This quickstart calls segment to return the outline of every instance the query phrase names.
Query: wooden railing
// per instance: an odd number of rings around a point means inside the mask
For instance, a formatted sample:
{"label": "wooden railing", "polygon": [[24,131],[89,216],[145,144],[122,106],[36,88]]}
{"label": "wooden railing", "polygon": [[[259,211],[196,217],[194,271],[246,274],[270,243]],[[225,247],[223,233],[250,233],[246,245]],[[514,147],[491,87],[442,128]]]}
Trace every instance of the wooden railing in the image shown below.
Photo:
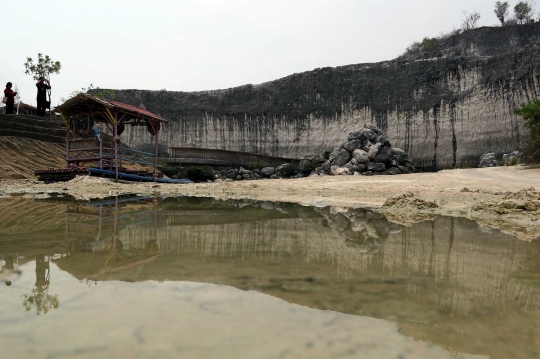
{"label": "wooden railing", "polygon": [[252,153],[233,151],[213,149],[190,148],[176,147],[169,147],[169,158],[163,158],[159,161],[174,163],[191,164],[224,165],[229,166],[241,165],[259,167],[268,167],[266,166],[276,167],[285,163],[295,163],[300,161],[296,159],[277,157]]}

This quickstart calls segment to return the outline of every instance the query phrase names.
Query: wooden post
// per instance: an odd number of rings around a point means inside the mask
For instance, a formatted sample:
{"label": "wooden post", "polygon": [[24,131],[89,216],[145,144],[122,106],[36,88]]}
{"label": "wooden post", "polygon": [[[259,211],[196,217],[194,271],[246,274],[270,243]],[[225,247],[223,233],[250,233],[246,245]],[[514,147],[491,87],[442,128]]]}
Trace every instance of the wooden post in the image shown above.
{"label": "wooden post", "polygon": [[66,169],[69,169],[69,132],[70,130],[69,125],[66,132]]}
{"label": "wooden post", "polygon": [[114,142],[115,156],[114,160],[115,162],[115,177],[117,181],[118,179],[118,126],[117,113],[116,110],[114,115],[115,117],[114,137],[113,144]]}
{"label": "wooden post", "polygon": [[116,248],[117,242],[116,244],[117,238],[117,227],[118,207],[118,196],[116,196],[115,199],[114,215],[113,224],[113,232],[112,237],[113,241],[112,246],[113,248],[114,258],[116,258]]}
{"label": "wooden post", "polygon": [[[158,147],[158,138],[159,130],[158,126],[156,126],[154,127],[155,135],[155,143],[154,162],[153,181],[156,182],[157,161]],[[151,125],[153,128],[152,124]]]}
{"label": "wooden post", "polygon": [[98,135],[98,137],[100,149],[99,151],[101,152],[99,154],[100,158],[100,169],[103,169],[103,142],[101,136],[102,135]]}

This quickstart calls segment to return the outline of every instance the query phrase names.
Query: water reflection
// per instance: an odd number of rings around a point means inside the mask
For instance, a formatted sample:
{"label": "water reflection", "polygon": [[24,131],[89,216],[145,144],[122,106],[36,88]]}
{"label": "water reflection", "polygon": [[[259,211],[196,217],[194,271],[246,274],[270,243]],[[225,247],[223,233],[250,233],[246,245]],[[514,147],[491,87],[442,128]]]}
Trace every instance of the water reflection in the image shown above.
{"label": "water reflection", "polygon": [[57,295],[50,295],[48,292],[50,281],[50,267],[49,265],[50,257],[44,254],[38,254],[35,261],[36,265],[36,281],[35,286],[30,294],[25,294],[23,297],[23,306],[28,313],[34,306],[37,315],[49,313],[48,312],[53,309],[58,309],[60,303]]}
{"label": "water reflection", "polygon": [[1,227],[0,249],[5,258],[2,271],[15,271],[17,262],[26,263],[35,259],[36,281],[31,294],[24,298],[26,311],[34,305],[38,314],[58,308],[61,297],[47,292],[55,284],[49,273],[51,264],[89,285],[114,281],[133,282],[188,282],[223,284],[244,290],[256,290],[307,307],[395,321],[404,333],[418,340],[435,343],[451,351],[505,358],[537,358],[540,351],[539,320],[540,247],[538,243],[526,243],[494,230],[488,230],[464,219],[442,217],[408,227],[393,224],[380,214],[363,209],[311,208],[288,204],[246,201],[221,201],[197,198],[160,199],[119,197],[86,203],[77,202],[33,203],[34,208],[23,216],[19,226]]}

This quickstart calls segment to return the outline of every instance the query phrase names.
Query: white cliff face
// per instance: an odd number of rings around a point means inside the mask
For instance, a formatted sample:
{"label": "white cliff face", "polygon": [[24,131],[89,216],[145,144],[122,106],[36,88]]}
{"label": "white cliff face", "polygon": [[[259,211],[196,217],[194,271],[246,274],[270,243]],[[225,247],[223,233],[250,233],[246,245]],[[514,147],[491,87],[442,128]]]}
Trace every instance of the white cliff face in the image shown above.
{"label": "white cliff face", "polygon": [[[527,101],[525,96],[508,100],[501,96],[493,96],[484,89],[478,89],[460,103],[450,103],[440,102],[439,106],[424,112],[408,113],[403,111],[389,110],[386,115],[386,133],[393,146],[401,148],[417,161],[427,166],[434,165],[439,169],[475,165],[481,154],[489,152],[510,152],[524,146],[528,138],[528,132],[523,121],[513,113],[513,109],[521,102]],[[248,117],[242,120],[207,113],[199,118],[171,120],[160,135],[161,148],[166,151],[164,144],[168,147],[190,147],[252,152],[290,158],[309,157],[333,149],[345,140],[348,133],[361,127],[366,123],[377,123],[370,107],[360,109],[345,108],[343,112],[330,117],[318,117],[311,115],[307,119],[290,121],[283,117],[274,117],[270,118],[258,116]],[[134,128],[124,133],[123,138],[130,146],[140,147],[144,144],[152,145],[153,137],[144,129]]]}
{"label": "white cliff face", "polygon": [[[495,41],[489,28],[480,31],[475,38],[462,40],[480,42],[489,37],[489,43],[472,46],[460,45],[470,51],[451,57],[455,47],[449,47],[437,57],[421,60],[399,59],[383,63],[318,69],[256,86],[248,85],[231,89],[196,93],[139,91],[133,90],[118,91],[115,99],[129,103],[143,103],[147,109],[160,114],[170,121],[160,135],[161,154],[165,155],[168,147],[188,147],[233,150],[296,158],[309,157],[333,149],[345,140],[349,132],[362,127],[366,123],[373,123],[385,132],[393,146],[401,148],[417,161],[417,166],[441,169],[476,165],[481,154],[489,152],[506,153],[522,148],[528,139],[528,133],[523,120],[514,114],[514,109],[522,103],[531,101],[539,93],[538,74],[540,67],[540,49],[536,46],[524,46],[506,53],[503,44],[498,44],[495,50],[489,45]],[[124,132],[123,139],[128,145],[143,149],[151,149],[152,136],[142,128],[132,128]],[[519,34],[525,39],[540,31],[539,25],[527,28],[530,33]],[[497,31],[518,31],[504,28]],[[450,39],[457,44],[459,39]]]}

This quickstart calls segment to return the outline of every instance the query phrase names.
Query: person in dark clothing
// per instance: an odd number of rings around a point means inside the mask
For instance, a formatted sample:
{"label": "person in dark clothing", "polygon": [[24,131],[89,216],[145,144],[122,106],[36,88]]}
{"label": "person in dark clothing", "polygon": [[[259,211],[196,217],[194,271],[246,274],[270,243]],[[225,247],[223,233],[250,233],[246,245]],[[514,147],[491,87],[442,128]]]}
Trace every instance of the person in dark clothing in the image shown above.
{"label": "person in dark clothing", "polygon": [[36,85],[38,91],[37,92],[37,115],[40,116],[45,116],[45,110],[49,107],[47,103],[47,97],[46,97],[48,88],[49,89],[51,89],[50,82],[46,79],[44,77],[40,77]]}
{"label": "person in dark clothing", "polygon": [[4,94],[7,99],[6,106],[6,114],[13,114],[14,106],[14,97],[18,94],[12,90],[11,91],[12,85],[11,81],[6,84],[6,89],[4,90]]}

